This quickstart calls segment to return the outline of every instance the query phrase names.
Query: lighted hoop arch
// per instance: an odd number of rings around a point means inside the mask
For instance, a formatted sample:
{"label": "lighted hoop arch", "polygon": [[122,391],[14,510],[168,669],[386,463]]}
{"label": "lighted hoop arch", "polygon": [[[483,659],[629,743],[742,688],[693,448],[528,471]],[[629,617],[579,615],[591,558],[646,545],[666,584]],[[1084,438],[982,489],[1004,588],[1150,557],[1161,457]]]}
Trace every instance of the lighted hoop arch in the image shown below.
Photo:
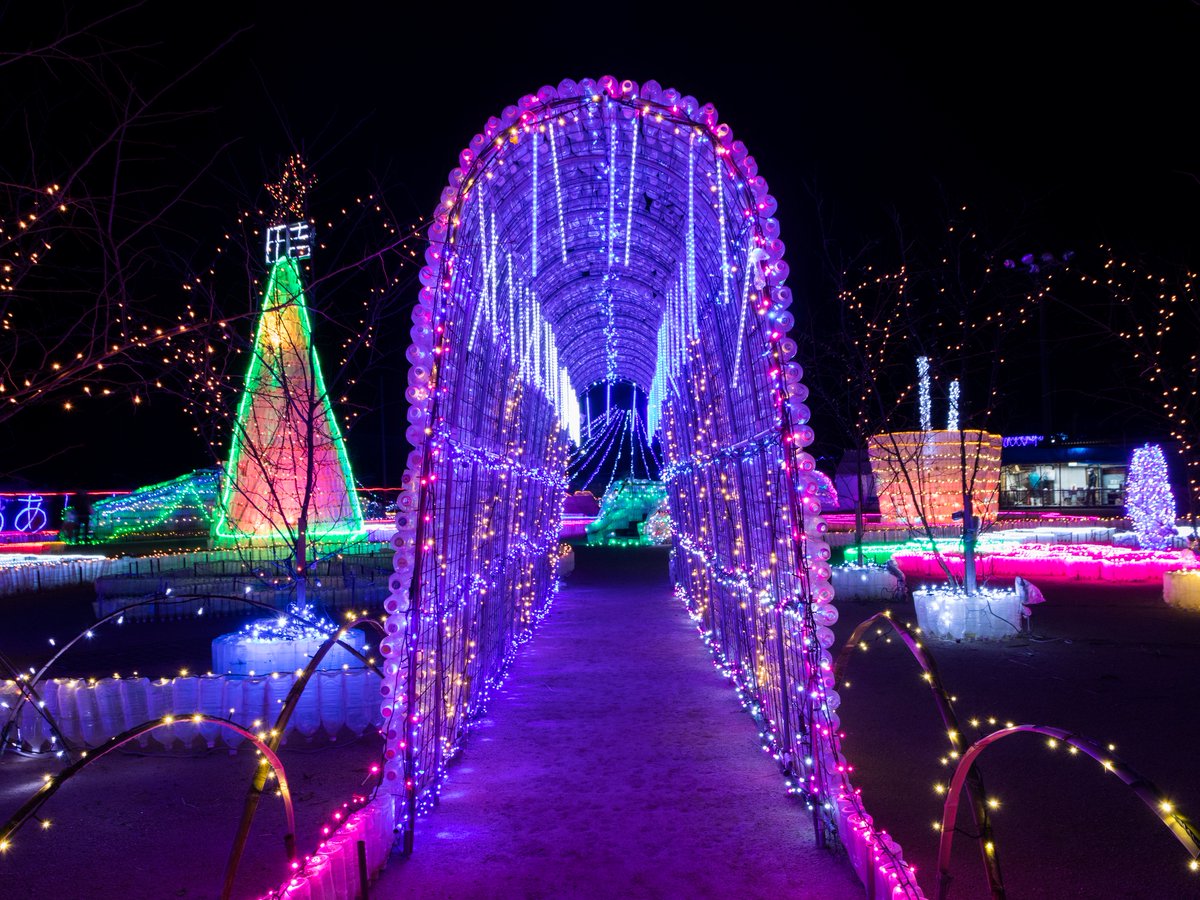
{"label": "lighted hoop arch", "polygon": [[818,829],[834,826],[869,850],[883,881],[907,892],[912,876],[891,842],[878,840],[848,784],[839,748],[829,626],[836,620],[814,462],[804,449],[813,439],[795,344],[787,335],[793,321],[775,204],[753,158],[711,107],[651,81],[643,86],[609,77],[544,87],[493,118],[461,155],[435,212],[408,354],[409,460],[398,505],[395,565],[387,626],[384,712],[390,753],[384,780],[406,795],[409,821],[432,792],[490,684],[551,596],[569,438],[579,439],[576,386],[626,377],[651,395],[651,431],[661,426],[678,580],[714,643],[754,699],[781,760],[819,815]]}

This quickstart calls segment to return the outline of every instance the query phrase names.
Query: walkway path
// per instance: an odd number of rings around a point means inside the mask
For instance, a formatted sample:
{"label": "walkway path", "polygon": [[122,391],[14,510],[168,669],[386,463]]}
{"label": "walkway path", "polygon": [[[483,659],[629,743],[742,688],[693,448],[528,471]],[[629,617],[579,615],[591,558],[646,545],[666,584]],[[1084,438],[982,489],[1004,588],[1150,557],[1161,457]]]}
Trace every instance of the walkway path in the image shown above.
{"label": "walkway path", "polygon": [[788,797],[777,765],[761,751],[754,723],[715,669],[688,616],[670,594],[662,552],[584,549],[579,551],[579,566],[533,640],[523,648],[504,690],[493,698],[488,717],[469,739],[460,762],[452,768],[439,807],[419,824],[413,858],[391,863],[371,893],[372,900],[383,898],[821,898],[862,897],[862,890],[845,860],[816,847],[804,805]]}

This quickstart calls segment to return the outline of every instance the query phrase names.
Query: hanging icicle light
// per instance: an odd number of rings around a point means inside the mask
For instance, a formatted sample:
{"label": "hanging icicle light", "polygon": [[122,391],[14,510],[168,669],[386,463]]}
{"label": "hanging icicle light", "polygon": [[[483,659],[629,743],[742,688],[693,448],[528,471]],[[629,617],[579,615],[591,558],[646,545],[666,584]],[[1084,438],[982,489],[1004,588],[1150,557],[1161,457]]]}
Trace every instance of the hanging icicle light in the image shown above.
{"label": "hanging icicle light", "polygon": [[921,432],[929,432],[932,428],[930,374],[929,358],[921,355],[916,361],[918,373],[919,391],[919,406],[920,428]]}

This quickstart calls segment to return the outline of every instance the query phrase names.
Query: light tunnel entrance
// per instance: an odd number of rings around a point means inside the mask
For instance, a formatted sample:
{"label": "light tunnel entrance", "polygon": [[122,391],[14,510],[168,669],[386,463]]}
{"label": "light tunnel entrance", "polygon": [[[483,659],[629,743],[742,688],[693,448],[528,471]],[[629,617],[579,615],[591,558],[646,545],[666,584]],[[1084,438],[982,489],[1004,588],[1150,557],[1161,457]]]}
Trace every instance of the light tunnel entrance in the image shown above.
{"label": "light tunnel entrance", "polygon": [[775,204],[753,158],[710,106],[672,90],[605,77],[545,87],[494,117],[459,156],[432,222],[408,355],[409,441],[412,445],[399,509],[385,653],[386,782],[401,798],[406,849],[411,849],[413,817],[436,796],[441,776],[490,690],[553,597],[569,455],[587,422],[579,397],[593,385],[627,379],[647,394],[646,431],[661,438],[662,470],[675,529],[672,548],[677,589],[760,718],[777,757],[827,833],[855,833],[894,885],[908,879],[906,866],[863,822],[837,743],[837,701],[829,656],[835,612],[812,458],[803,449],[813,440],[795,344],[787,335],[793,318]]}

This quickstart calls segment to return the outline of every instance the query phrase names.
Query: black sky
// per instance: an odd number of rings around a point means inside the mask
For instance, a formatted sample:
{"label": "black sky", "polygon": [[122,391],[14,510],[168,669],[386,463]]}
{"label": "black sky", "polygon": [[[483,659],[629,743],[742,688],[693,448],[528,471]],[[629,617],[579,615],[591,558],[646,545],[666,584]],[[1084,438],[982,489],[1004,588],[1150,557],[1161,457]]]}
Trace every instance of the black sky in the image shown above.
{"label": "black sky", "polygon": [[[731,5],[719,16],[699,18],[697,9],[613,5],[497,6],[481,14],[447,4],[428,14],[409,4],[324,4],[315,12],[279,4],[190,7],[184,23],[177,4],[151,2],[117,19],[105,34],[114,43],[136,48],[122,65],[136,77],[159,80],[231,39],[178,88],[173,105],[200,111],[167,131],[162,172],[180,180],[231,141],[196,190],[186,219],[164,239],[163,285],[178,284],[181,259],[201,265],[239,209],[261,202],[261,187],[291,150],[302,149],[320,174],[323,202],[383,185],[393,210],[412,219],[431,210],[459,151],[490,116],[542,84],[605,74],[674,86],[714,105],[755,156],[776,197],[796,288],[804,303],[822,303],[820,227],[849,252],[888,229],[893,210],[914,229],[937,227],[944,200],[968,203],[999,223],[1018,222],[1031,250],[1085,247],[1103,241],[1181,261],[1195,261],[1200,162],[1192,138],[1197,105],[1194,55],[1200,9],[1185,3],[1062,10],[1046,4],[955,5],[935,12],[899,4],[842,11]],[[3,430],[3,472],[41,487],[131,487],[177,474],[210,459],[169,397],[132,413],[124,407],[81,410],[67,423],[59,410],[29,410]],[[0,50],[28,46],[62,26],[64,8],[41,3],[35,16],[13,3],[0,20]],[[380,417],[368,415],[348,436],[361,482],[376,483],[384,473]],[[30,116],[51,115],[54,85],[11,67],[0,74],[9,103],[27,102]],[[407,333],[384,335],[402,357]],[[403,464],[400,455],[389,458],[388,475],[393,482]],[[388,431],[398,431],[402,414],[394,404]],[[80,22],[89,6],[69,13]],[[164,287],[162,303],[177,302]]]}

